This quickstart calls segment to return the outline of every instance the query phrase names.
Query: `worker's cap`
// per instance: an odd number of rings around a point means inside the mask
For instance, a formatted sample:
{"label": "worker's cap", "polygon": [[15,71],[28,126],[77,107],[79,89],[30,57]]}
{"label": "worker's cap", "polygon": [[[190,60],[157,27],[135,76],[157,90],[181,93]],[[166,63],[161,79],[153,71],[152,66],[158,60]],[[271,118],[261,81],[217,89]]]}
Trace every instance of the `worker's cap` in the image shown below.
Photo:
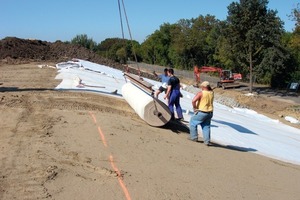
{"label": "worker's cap", "polygon": [[200,86],[202,87],[206,87],[210,86],[210,83],[207,81],[203,81],[205,82],[202,82]]}

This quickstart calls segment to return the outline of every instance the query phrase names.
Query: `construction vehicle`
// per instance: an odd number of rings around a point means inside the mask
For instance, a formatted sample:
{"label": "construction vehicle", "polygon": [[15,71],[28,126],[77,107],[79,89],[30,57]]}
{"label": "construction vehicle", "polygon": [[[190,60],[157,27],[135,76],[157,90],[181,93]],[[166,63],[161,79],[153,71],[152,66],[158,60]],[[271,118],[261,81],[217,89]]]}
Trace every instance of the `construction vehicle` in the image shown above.
{"label": "construction vehicle", "polygon": [[224,89],[229,88],[238,87],[241,85],[235,80],[240,80],[242,79],[242,75],[238,73],[232,73],[232,71],[230,70],[224,70],[220,68],[211,66],[201,66],[203,67],[194,66],[194,74],[196,82],[196,86],[198,87],[198,85],[200,82],[200,74],[202,73],[213,72],[217,72],[220,79],[217,83],[217,87],[221,87]]}

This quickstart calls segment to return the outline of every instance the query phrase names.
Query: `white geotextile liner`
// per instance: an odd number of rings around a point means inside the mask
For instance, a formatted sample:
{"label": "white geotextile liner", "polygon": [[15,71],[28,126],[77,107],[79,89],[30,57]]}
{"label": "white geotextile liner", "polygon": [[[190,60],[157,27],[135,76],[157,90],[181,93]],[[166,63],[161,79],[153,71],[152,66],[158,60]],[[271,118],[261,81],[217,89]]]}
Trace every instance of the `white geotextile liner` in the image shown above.
{"label": "white geotextile liner", "polygon": [[122,94],[124,98],[128,103],[142,119],[152,126],[162,126],[169,122],[171,118],[171,115],[169,110],[167,106],[159,100],[154,98],[136,86],[129,82],[129,83],[124,84],[122,88]]}

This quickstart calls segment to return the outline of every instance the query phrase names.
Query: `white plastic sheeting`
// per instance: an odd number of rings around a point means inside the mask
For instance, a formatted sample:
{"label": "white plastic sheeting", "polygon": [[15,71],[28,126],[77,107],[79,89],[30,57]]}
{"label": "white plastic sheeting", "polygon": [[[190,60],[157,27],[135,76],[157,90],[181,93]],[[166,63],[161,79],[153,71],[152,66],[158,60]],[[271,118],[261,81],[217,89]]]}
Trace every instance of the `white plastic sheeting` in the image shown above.
{"label": "white plastic sheeting", "polygon": [[[214,115],[212,121],[212,141],[223,145],[227,145],[233,148],[255,153],[276,159],[296,164],[300,164],[300,130],[281,123],[277,120],[271,119],[252,110],[237,108],[230,108],[215,102]],[[121,71],[102,65],[97,64],[82,60],[79,60],[79,67],[66,67],[59,69],[56,79],[63,79],[61,83],[57,86],[57,89],[71,89],[104,93],[110,93],[107,91],[118,90],[119,98],[122,98],[122,87],[126,82]],[[184,117],[188,122],[193,112],[191,101],[195,95],[189,92],[182,90],[183,97],[180,101],[184,112]],[[74,82],[74,77],[79,77],[82,81],[88,85],[98,85],[105,86],[105,88],[88,87],[78,88]],[[157,88],[161,83],[157,81],[143,79],[151,83]],[[159,97],[162,102],[165,102],[162,93]],[[201,131],[198,133],[201,135]]]}

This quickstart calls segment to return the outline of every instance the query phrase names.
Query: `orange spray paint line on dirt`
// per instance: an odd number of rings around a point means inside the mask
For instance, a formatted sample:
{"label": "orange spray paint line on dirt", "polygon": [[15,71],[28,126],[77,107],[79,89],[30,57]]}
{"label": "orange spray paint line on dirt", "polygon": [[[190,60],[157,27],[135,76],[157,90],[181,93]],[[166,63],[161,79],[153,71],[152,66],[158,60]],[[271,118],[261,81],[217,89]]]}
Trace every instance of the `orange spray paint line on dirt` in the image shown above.
{"label": "orange spray paint line on dirt", "polygon": [[[111,165],[113,169],[117,174],[118,180],[121,187],[125,195],[126,199],[127,200],[131,200],[131,198],[127,188],[126,187],[122,179],[122,176],[120,172],[116,166],[115,165],[113,160],[113,156],[111,154],[110,157],[109,157]],[[100,127],[98,125],[98,131],[101,138],[104,146],[106,147],[108,146],[104,135]],[[91,112],[89,112],[95,124],[97,124],[97,121],[95,115]]]}
{"label": "orange spray paint line on dirt", "polygon": [[95,115],[91,112],[89,112],[95,124],[97,123],[97,121]]}
{"label": "orange spray paint line on dirt", "polygon": [[116,166],[115,165],[113,160],[113,156],[111,155],[110,155],[110,162],[113,169],[117,174],[119,183],[125,195],[126,199],[127,200],[131,200],[131,198],[127,188],[126,187],[122,179],[121,173],[120,172]]}
{"label": "orange spray paint line on dirt", "polygon": [[104,135],[100,127],[98,125],[98,131],[102,140],[104,146],[107,147],[107,143]]}

